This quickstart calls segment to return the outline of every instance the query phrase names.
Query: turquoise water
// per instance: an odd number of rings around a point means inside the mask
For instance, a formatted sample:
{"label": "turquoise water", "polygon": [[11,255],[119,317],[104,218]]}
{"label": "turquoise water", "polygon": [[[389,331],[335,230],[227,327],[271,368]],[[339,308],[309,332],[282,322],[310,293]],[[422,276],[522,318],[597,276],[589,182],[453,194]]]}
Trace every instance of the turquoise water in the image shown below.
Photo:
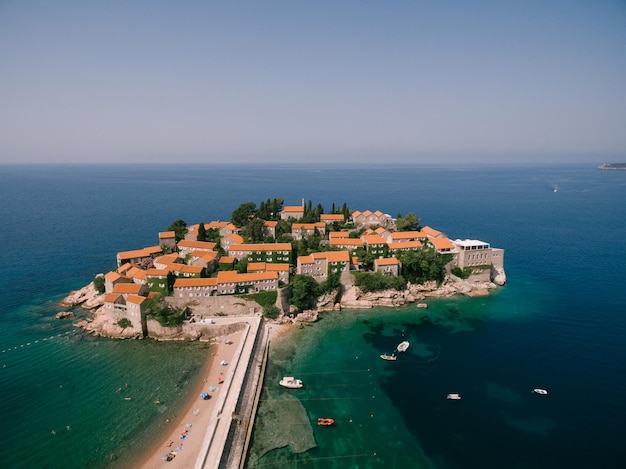
{"label": "turquoise water", "polygon": [[[338,421],[333,428],[312,427],[317,447],[300,454],[285,448],[272,451],[255,463],[260,467],[402,467],[481,468],[624,467],[626,458],[621,440],[626,414],[625,274],[626,256],[626,172],[597,171],[591,166],[479,167],[342,167],[300,166],[278,167],[198,166],[192,167],[86,166],[80,167],[0,166],[0,217],[3,221],[0,302],[0,358],[1,466],[6,467],[108,467],[112,454],[119,458],[151,441],[192,383],[208,352],[201,344],[163,344],[150,341],[116,341],[94,338],[55,318],[59,298],[115,266],[115,252],[155,245],[158,233],[179,217],[190,223],[228,218],[239,203],[283,196],[287,204],[296,204],[304,197],[327,208],[345,201],[353,210],[379,209],[392,215],[413,211],[427,224],[445,232],[452,238],[478,238],[505,249],[508,284],[488,298],[431,300],[426,311],[410,307],[325,314],[319,323],[296,331],[288,346],[272,348],[265,393],[280,395],[276,379],[285,374],[300,376],[308,386],[296,394],[310,419],[329,415]],[[405,338],[412,342],[408,352],[393,364],[378,359]],[[530,394],[532,387],[546,387],[551,393],[544,398]],[[448,392],[462,393],[461,402],[445,401]],[[253,439],[258,440],[265,427],[259,424]]]}

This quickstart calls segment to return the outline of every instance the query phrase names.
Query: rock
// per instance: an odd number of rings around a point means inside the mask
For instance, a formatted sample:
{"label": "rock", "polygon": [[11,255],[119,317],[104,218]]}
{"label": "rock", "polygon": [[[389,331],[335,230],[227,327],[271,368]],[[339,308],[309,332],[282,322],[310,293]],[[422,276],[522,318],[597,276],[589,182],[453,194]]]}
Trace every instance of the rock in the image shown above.
{"label": "rock", "polygon": [[70,319],[75,317],[73,316],[75,316],[73,312],[65,311],[55,314],[57,315],[54,316],[58,319]]}
{"label": "rock", "polygon": [[501,286],[505,285],[506,281],[506,274],[502,266],[498,266],[492,265],[491,268],[490,278],[493,283],[497,285]]}
{"label": "rock", "polygon": [[72,307],[80,304],[100,295],[96,290],[92,281],[91,283],[84,287],[79,290],[71,292],[69,295],[60,302],[60,306],[65,307]]}
{"label": "rock", "polygon": [[81,307],[87,309],[93,309],[98,308],[104,305],[104,301],[105,295],[103,294],[98,294],[95,296],[91,297],[84,301]]}
{"label": "rock", "polygon": [[306,310],[296,316],[295,321],[296,322],[314,322],[318,321],[319,317],[318,312],[313,310]]}

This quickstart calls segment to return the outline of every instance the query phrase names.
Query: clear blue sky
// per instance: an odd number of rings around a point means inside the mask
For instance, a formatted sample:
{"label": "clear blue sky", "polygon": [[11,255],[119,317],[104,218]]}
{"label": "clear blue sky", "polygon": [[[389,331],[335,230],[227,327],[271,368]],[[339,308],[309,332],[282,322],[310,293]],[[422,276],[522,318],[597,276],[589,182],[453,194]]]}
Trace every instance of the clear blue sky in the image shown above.
{"label": "clear blue sky", "polygon": [[580,162],[626,161],[626,0],[424,1],[166,1],[0,0],[0,163],[142,163],[291,162],[295,163]]}

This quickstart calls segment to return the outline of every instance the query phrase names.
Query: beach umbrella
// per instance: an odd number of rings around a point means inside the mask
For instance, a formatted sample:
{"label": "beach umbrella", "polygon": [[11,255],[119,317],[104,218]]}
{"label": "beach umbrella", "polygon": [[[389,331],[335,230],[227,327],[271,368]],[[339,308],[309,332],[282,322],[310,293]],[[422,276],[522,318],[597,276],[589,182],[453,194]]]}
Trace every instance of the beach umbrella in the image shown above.
{"label": "beach umbrella", "polygon": [[170,456],[168,454],[164,454],[163,456],[162,454],[162,459],[166,461],[167,461]]}
{"label": "beach umbrella", "polygon": [[200,394],[200,398],[202,398],[204,400],[210,399],[208,398],[210,397],[208,393],[204,392]]}

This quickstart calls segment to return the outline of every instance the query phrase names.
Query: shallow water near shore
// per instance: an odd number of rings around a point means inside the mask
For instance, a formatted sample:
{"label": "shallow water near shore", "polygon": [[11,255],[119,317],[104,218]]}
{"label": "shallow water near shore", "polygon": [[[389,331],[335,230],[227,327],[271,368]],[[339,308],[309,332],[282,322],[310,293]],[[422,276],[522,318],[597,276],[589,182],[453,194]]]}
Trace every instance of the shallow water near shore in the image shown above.
{"label": "shallow water near shore", "polygon": [[[54,319],[60,298],[115,266],[115,252],[155,245],[158,233],[179,217],[190,223],[227,220],[240,203],[282,196],[288,206],[306,197],[329,211],[333,203],[360,210],[381,210],[391,214],[415,212],[422,221],[454,238],[476,238],[504,249],[508,284],[487,298],[428,299],[429,309],[406,308],[332,312],[273,346],[265,386],[278,394],[277,379],[286,374],[302,378],[307,387],[290,393],[300,399],[317,446],[297,454],[288,447],[269,452],[249,467],[353,468],[357,467],[518,468],[618,468],[626,465],[626,453],[620,440],[626,416],[626,341],[626,297],[623,267],[626,263],[626,172],[597,171],[594,166],[480,166],[273,167],[203,166],[168,166],[0,167],[0,206],[2,255],[0,301],[0,416],[0,466],[16,468],[44,467],[87,468],[109,467],[111,455],[124,458],[155,438],[206,360],[207,349],[201,344],[106,340],[87,336],[67,322]],[[405,337],[412,345],[394,364],[382,361],[378,355],[390,352]],[[312,424],[320,415],[336,418],[336,425],[327,429]],[[546,398],[529,393],[536,386],[550,390]],[[462,401],[446,401],[446,393],[460,392]],[[264,430],[257,425],[254,439]]]}

